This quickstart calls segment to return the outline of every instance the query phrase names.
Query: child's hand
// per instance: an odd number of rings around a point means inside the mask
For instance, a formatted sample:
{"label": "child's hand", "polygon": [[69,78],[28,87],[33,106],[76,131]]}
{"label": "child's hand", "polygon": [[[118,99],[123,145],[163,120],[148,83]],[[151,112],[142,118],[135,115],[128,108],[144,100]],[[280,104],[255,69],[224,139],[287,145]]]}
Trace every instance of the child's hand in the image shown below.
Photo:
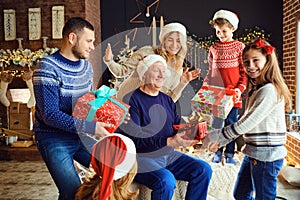
{"label": "child's hand", "polygon": [[236,93],[235,98],[235,102],[239,101],[240,98],[242,93],[240,89],[238,88],[236,88],[234,89]]}
{"label": "child's hand", "polygon": [[217,141],[216,143],[210,143],[208,147],[208,150],[212,152],[217,152],[220,147],[220,145]]}
{"label": "child's hand", "polygon": [[219,148],[220,144],[219,143],[219,135],[221,134],[221,130],[223,129],[217,129],[210,131],[207,136],[206,136],[202,142],[202,148],[207,149],[211,151],[216,152]]}

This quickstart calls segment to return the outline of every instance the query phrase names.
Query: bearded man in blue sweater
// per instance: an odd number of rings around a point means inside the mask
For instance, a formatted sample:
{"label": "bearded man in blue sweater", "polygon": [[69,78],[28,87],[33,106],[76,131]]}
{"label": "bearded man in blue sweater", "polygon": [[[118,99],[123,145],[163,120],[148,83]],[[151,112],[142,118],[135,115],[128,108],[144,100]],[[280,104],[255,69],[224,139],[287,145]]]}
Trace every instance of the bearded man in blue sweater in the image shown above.
{"label": "bearded man in blue sweater", "polygon": [[112,125],[96,122],[89,122],[72,117],[72,111],[77,99],[92,89],[93,71],[91,64],[87,60],[92,50],[94,50],[94,44],[95,37],[94,28],[87,20],[77,17],[68,20],[65,25],[62,32],[63,38],[63,43],[61,49],[53,54],[41,60],[38,69],[35,70],[33,76],[34,91],[36,98],[36,102],[35,123],[33,129],[36,139],[38,148],[55,183],[59,191],[59,200],[74,200],[75,193],[81,182],[74,165],[74,160],[86,167],[90,166],[90,151],[92,146],[96,141],[87,134],[94,134],[100,136],[108,135],[109,134],[104,127],[109,127]]}

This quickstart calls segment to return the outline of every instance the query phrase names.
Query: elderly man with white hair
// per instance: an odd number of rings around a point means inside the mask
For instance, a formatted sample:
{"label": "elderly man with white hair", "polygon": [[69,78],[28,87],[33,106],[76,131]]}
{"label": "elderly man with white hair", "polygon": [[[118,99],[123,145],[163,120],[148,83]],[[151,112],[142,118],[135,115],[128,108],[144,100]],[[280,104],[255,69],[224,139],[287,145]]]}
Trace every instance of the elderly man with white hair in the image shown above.
{"label": "elderly man with white hair", "polygon": [[139,88],[125,96],[124,101],[130,105],[130,113],[131,119],[127,124],[123,124],[120,128],[121,132],[132,139],[136,145],[138,166],[138,172],[135,178],[135,181],[146,186],[152,190],[151,195],[151,199],[160,200],[168,200],[172,199],[177,180],[182,180],[188,182],[187,190],[185,200],[196,200],[206,199],[207,195],[208,187],[212,174],[212,170],[210,166],[207,162],[174,150],[174,148],[181,146],[185,147],[190,146],[200,141],[196,140],[186,140],[182,138],[180,134],[176,134],[173,129],[173,125],[180,123],[180,117],[176,112],[175,104],[171,97],[160,91],[165,81],[169,74],[166,62],[163,57],[154,54],[147,56],[138,63],[137,70],[138,75],[142,83]]}

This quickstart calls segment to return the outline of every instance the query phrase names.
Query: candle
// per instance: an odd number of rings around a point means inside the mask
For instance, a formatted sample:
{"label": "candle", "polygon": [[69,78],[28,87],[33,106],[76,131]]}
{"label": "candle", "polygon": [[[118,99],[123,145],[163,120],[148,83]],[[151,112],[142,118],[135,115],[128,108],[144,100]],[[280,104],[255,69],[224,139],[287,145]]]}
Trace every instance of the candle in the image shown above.
{"label": "candle", "polygon": [[155,46],[156,46],[156,20],[154,15],[152,23],[152,29],[153,35],[152,38],[153,36],[152,41],[152,45]]}
{"label": "candle", "polygon": [[130,40],[127,35],[126,33],[125,38],[125,42],[124,42],[126,46],[126,49],[129,49],[130,44]]}
{"label": "candle", "polygon": [[162,17],[161,15],[160,20],[160,28],[162,29],[164,25],[163,15]]}

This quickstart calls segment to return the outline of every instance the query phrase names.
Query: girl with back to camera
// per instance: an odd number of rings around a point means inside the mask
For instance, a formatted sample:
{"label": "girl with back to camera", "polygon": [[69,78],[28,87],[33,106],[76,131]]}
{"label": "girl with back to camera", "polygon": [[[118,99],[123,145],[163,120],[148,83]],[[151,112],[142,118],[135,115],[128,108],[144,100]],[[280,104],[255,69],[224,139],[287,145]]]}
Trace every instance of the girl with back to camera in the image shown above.
{"label": "girl with back to camera", "polygon": [[87,177],[77,190],[75,197],[75,200],[122,200],[120,199],[133,200],[137,195],[139,191],[131,192],[130,186],[137,172],[136,151],[135,145],[131,139],[123,135],[117,133],[113,133],[100,139],[92,148],[91,157],[91,166],[94,172],[90,177]]}
{"label": "girl with back to camera", "polygon": [[[279,67],[278,60],[275,52],[275,48],[265,41],[259,38],[253,43],[246,46],[243,52],[243,60],[246,72],[248,76],[248,93],[244,115],[235,123],[221,129],[214,130],[206,137],[203,146],[212,151],[216,151],[219,146],[223,146],[240,135],[244,135],[245,145],[242,151],[245,155],[240,168],[234,190],[234,196],[236,200],[265,199],[275,199],[276,195],[277,175],[282,167],[283,161],[288,152],[284,146],[286,142],[286,133],[285,112],[289,112],[291,108],[291,96],[288,88],[284,81],[282,74]],[[255,198],[251,195],[254,191]]]}

